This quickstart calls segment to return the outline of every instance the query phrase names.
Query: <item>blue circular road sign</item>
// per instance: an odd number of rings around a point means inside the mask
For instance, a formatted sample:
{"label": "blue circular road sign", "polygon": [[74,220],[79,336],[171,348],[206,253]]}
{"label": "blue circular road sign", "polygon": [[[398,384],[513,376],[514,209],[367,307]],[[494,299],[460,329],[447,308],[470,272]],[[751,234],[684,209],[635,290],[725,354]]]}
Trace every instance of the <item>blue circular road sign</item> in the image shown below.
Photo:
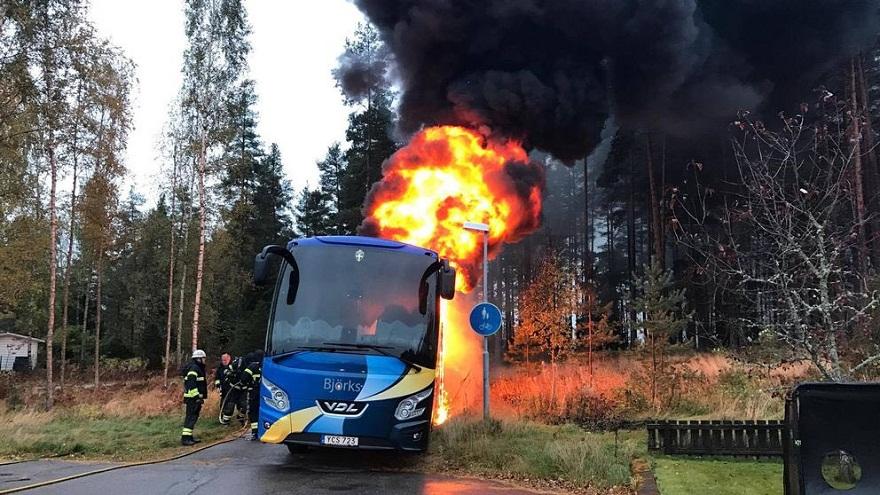
{"label": "blue circular road sign", "polygon": [[471,328],[478,334],[485,337],[490,336],[497,332],[500,328],[502,323],[502,317],[501,312],[498,307],[490,303],[480,303],[473,308],[470,314],[469,320]]}

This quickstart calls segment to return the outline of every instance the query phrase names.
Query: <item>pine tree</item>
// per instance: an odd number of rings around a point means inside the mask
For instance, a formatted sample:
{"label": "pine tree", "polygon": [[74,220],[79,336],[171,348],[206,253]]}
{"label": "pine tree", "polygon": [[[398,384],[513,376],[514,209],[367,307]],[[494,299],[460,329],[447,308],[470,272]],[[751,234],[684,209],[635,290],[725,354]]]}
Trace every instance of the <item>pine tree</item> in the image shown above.
{"label": "pine tree", "polygon": [[346,169],[341,185],[339,199],[339,223],[342,231],[353,234],[363,219],[361,211],[365,197],[374,183],[382,180],[382,164],[400,147],[391,137],[394,124],[389,92],[376,90],[367,101],[368,107],[361,112],[352,113],[349,117],[349,125],[345,136],[351,147],[345,152]]}
{"label": "pine tree", "polygon": [[[256,180],[256,186],[254,202],[255,208],[255,232],[256,244],[252,245],[252,254],[270,242],[281,242],[290,237],[291,233],[291,221],[289,216],[292,193],[290,182],[286,179],[284,174],[281,154],[277,144],[271,143],[268,154],[258,163],[255,174]],[[249,258],[248,263],[253,261]]]}
{"label": "pine tree", "polygon": [[584,287],[583,296],[584,303],[580,311],[585,314],[579,320],[579,347],[586,347],[588,355],[588,365],[590,377],[590,385],[593,385],[594,369],[594,351],[610,344],[616,341],[615,326],[610,319],[613,300],[601,305],[599,301],[598,292],[591,282]]}
{"label": "pine tree", "polygon": [[[346,105],[359,109],[350,114],[346,136],[349,146],[345,153],[345,171],[337,181],[338,191],[335,195],[336,222],[340,233],[353,234],[363,220],[361,210],[366,195],[374,183],[382,179],[382,165],[399,147],[392,137],[394,124],[392,107],[393,97],[391,86],[384,73],[389,62],[387,50],[380,38],[377,30],[368,24],[360,24],[353,37],[346,40],[344,53],[341,58],[343,66],[333,72],[342,91]],[[358,79],[359,83],[353,86],[346,79],[346,65],[354,62],[369,73]]]}
{"label": "pine tree", "polygon": [[638,294],[634,299],[634,308],[641,313],[643,318],[640,324],[644,334],[650,384],[651,404],[657,407],[658,384],[668,373],[669,364],[666,360],[666,350],[671,338],[678,335],[686,328],[691,316],[686,307],[685,288],[675,288],[672,271],[664,270],[656,259],[652,259],[652,263],[644,268],[644,276],[636,280]]}
{"label": "pine tree", "polygon": [[342,234],[342,229],[340,221],[340,199],[342,191],[342,182],[345,176],[347,166],[344,155],[338,142],[336,142],[329,147],[325,158],[317,163],[320,175],[320,188],[324,195],[328,200],[330,207],[330,221],[334,234]]}
{"label": "pine tree", "polygon": [[300,192],[295,209],[294,215],[296,223],[295,232],[298,237],[309,237],[323,235],[327,235],[332,228],[330,223],[331,211],[328,205],[327,199],[321,189],[310,189],[307,187]]}
{"label": "pine tree", "polygon": [[230,119],[229,135],[223,147],[220,188],[227,203],[240,202],[253,197],[255,192],[255,171],[264,154],[257,130],[257,115],[254,107],[257,102],[254,82],[247,78],[230,96],[226,110]]}

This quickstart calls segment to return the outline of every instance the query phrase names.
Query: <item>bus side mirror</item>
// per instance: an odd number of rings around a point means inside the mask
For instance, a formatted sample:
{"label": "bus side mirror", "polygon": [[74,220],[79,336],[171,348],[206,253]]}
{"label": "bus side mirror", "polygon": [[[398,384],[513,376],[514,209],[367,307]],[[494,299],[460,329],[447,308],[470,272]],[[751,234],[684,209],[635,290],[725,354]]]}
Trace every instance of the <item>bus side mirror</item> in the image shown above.
{"label": "bus side mirror", "polygon": [[270,266],[269,255],[272,254],[282,257],[292,268],[292,273],[296,273],[296,282],[298,283],[299,272],[298,271],[298,265],[292,253],[286,247],[274,245],[266,245],[260,253],[256,255],[254,263],[253,280],[254,284],[258,286],[264,285],[268,278]]}
{"label": "bus side mirror", "polygon": [[456,269],[448,265],[448,261],[443,261],[443,266],[440,270],[440,277],[439,290],[441,298],[448,300],[452,300],[455,294],[456,276]]}
{"label": "bus side mirror", "polygon": [[256,286],[264,286],[268,277],[269,267],[270,263],[267,255],[263,253],[260,253],[256,255],[254,262],[253,281]]}

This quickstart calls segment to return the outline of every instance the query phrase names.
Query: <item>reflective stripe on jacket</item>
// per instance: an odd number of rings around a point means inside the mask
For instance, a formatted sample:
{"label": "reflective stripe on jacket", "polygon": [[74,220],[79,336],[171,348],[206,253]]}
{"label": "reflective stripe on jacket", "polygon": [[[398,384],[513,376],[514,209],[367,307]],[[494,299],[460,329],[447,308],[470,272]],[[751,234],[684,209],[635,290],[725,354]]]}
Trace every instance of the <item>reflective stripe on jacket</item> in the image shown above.
{"label": "reflective stripe on jacket", "polygon": [[184,384],[183,389],[183,398],[200,398],[204,399],[207,395],[207,387],[204,366],[198,363],[193,360],[188,363],[186,367],[182,371]]}

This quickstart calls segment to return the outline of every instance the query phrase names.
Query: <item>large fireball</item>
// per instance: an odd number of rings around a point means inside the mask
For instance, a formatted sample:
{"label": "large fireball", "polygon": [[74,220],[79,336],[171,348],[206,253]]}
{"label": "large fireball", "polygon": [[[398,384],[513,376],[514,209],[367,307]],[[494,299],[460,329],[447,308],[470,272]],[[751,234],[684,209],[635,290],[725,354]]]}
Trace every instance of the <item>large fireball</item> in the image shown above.
{"label": "large fireball", "polygon": [[370,234],[432,249],[453,262],[460,269],[459,290],[468,292],[475,286],[479,276],[482,251],[482,239],[461,227],[466,222],[479,222],[489,225],[490,258],[494,256],[503,243],[516,242],[539,227],[543,184],[543,168],[529,162],[527,152],[516,141],[487,139],[475,131],[455,126],[440,126],[425,129],[415,135],[409,144],[393,155],[385,165],[383,180],[374,187],[367,199],[363,230]]}

